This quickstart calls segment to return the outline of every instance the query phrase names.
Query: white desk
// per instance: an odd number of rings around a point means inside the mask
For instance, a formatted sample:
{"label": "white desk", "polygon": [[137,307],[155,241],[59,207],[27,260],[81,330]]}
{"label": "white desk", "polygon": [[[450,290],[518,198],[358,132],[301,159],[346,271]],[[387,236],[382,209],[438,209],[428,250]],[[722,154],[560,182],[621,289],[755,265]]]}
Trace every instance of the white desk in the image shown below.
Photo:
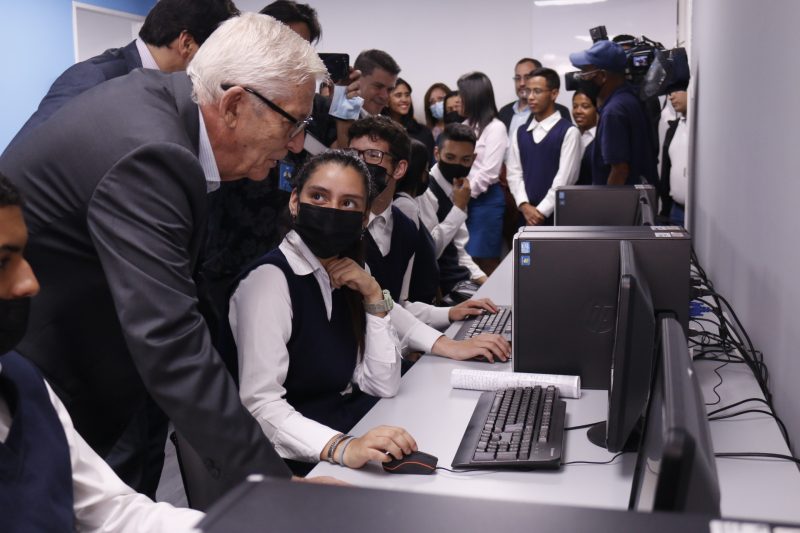
{"label": "white desk", "polygon": [[[553,472],[471,472],[458,474],[440,471],[430,476],[393,475],[385,473],[378,465],[370,464],[359,471],[320,462],[310,475],[330,475],[358,486],[493,499],[591,507],[625,509],[628,503],[636,455],[629,452],[610,465],[570,465]],[[426,355],[403,377],[399,394],[394,398],[381,400],[350,432],[357,436],[380,424],[403,426],[415,437],[421,450],[439,457],[439,466],[449,467],[479,396],[480,392],[450,389],[450,370],[458,367],[511,371],[511,363],[495,364],[457,361]],[[722,495],[722,516],[800,522],[800,473],[792,463],[767,459],[721,459],[717,463]],[[775,423],[766,415],[745,415],[728,420],[710,422],[715,449],[720,452],[740,452],[761,451],[788,453]],[[606,419],[607,394],[603,391],[584,391],[581,400],[567,399],[567,427]],[[725,382],[718,390],[722,398],[721,406],[760,394],[754,379],[743,365],[728,365],[722,372]],[[585,429],[565,432],[564,461],[606,461],[613,455],[588,442]],[[481,289],[478,295],[491,297],[498,305],[512,304],[510,255]],[[716,399],[711,390],[719,381],[712,370],[721,363],[701,362],[696,365],[707,403]],[[458,327],[452,326],[448,333],[454,333]]]}

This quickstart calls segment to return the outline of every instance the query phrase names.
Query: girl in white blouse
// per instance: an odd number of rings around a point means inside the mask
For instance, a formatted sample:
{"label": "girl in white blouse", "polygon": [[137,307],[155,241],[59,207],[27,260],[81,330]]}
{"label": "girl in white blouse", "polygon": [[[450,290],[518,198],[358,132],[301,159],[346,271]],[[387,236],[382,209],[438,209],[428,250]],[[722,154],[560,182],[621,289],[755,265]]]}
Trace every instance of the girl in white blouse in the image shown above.
{"label": "girl in white blouse", "polygon": [[327,460],[357,469],[371,460],[385,462],[417,450],[415,440],[403,428],[379,426],[356,438],[345,435],[380,397],[391,397],[398,391],[400,376],[399,342],[388,315],[391,299],[386,300],[379,284],[363,267],[362,237],[371,202],[369,172],[360,158],[336,150],[312,158],[299,174],[288,205],[295,225],[277,249],[270,252],[243,274],[231,298],[229,318],[238,353],[240,396],[283,458],[307,462]]}

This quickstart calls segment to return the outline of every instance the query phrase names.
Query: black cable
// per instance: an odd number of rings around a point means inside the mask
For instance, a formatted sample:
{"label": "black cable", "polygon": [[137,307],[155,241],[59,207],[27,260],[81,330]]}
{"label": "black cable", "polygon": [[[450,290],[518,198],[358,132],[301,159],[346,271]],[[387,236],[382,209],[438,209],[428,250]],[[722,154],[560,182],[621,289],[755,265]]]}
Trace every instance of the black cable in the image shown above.
{"label": "black cable", "polygon": [[781,433],[788,445],[789,440],[788,436],[788,432],[782,420],[771,410],[767,411],[756,409],[749,409],[726,415],[709,416],[708,420],[711,421],[728,419],[742,414],[753,413],[764,414],[773,418],[779,427]]}
{"label": "black cable", "polygon": [[720,458],[740,458],[759,457],[779,459],[793,462],[800,465],[800,458],[782,454],[763,452],[743,452],[739,453],[715,453],[715,457]]}
{"label": "black cable", "polygon": [[718,371],[730,363],[724,362],[713,370],[717,376],[718,376],[719,380],[717,384],[713,387],[712,391],[715,395],[717,399],[716,402],[704,404],[707,406],[711,406],[718,405],[722,401],[721,397],[718,392],[717,389],[723,384],[724,380],[722,376]]}
{"label": "black cable", "polygon": [[763,403],[768,405],[764,399],[760,398],[752,397],[754,398],[748,398],[734,403],[717,409],[712,411],[708,412],[708,415],[711,416],[723,411],[730,409],[751,401]]}
{"label": "black cable", "polygon": [[498,470],[489,470],[481,468],[476,468],[459,470],[455,470],[440,466],[436,466],[435,470],[443,470],[449,472],[458,474],[465,473],[476,472],[478,471],[487,473],[496,472],[501,472]]}
{"label": "black cable", "polygon": [[579,464],[604,465],[610,464],[619,457],[626,452],[620,452],[615,455],[609,460],[604,462],[584,461],[574,461],[563,463],[563,467],[564,466]]}
{"label": "black cable", "polygon": [[605,421],[601,421],[599,422],[592,423],[576,426],[568,427],[564,428],[564,431],[568,431],[582,429],[591,427],[603,422]]}

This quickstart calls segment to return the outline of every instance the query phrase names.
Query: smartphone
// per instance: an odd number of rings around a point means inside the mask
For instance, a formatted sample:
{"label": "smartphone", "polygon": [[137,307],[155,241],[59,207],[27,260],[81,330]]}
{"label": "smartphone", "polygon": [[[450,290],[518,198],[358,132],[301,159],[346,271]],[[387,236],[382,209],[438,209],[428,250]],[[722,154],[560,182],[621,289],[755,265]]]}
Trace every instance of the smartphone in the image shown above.
{"label": "smartphone", "polygon": [[349,80],[349,55],[344,53],[320,53],[319,55],[326,67],[329,73],[331,80],[337,85],[347,85]]}

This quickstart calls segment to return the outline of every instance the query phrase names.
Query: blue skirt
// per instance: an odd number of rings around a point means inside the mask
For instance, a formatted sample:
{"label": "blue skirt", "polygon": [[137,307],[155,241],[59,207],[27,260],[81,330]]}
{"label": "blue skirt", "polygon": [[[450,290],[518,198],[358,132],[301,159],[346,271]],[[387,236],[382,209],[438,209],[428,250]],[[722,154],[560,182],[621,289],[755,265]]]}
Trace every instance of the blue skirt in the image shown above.
{"label": "blue skirt", "polygon": [[499,258],[501,254],[503,220],[505,209],[505,198],[500,184],[496,183],[488,188],[485,192],[476,198],[470,200],[468,210],[467,227],[469,234],[469,240],[465,248],[470,256],[480,258]]}

